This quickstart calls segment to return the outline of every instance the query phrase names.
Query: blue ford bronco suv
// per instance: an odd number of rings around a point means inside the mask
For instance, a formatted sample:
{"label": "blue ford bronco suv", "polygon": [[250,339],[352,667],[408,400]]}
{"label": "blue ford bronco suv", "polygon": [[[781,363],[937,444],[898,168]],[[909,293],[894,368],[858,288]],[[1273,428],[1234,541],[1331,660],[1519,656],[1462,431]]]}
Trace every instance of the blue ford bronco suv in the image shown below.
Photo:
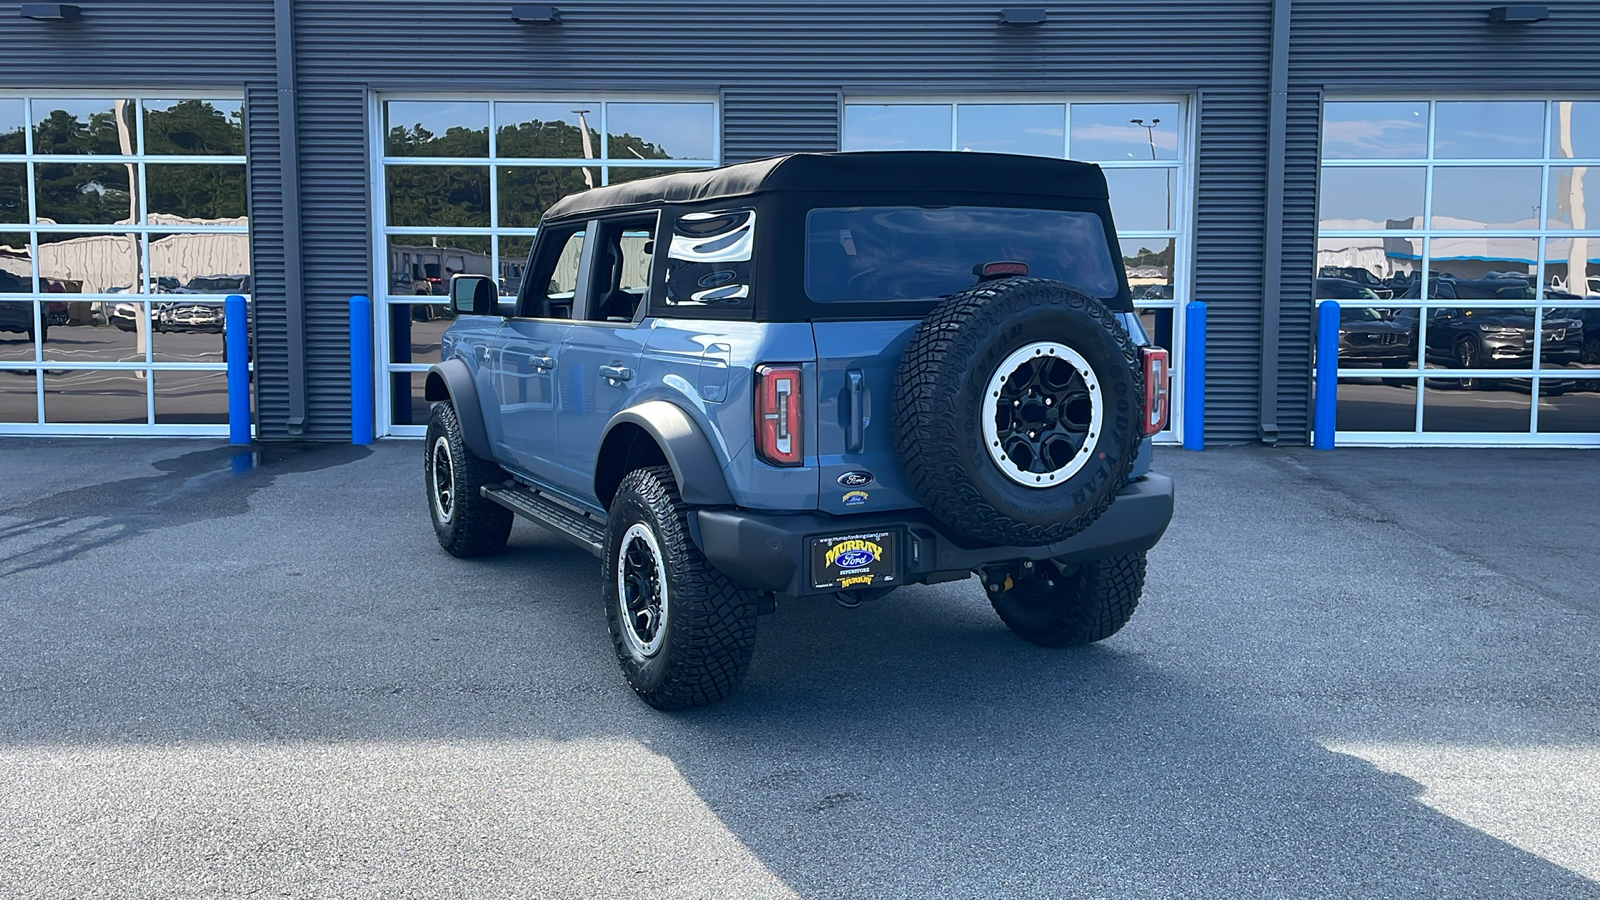
{"label": "blue ford bronco suv", "polygon": [[425,443],[426,498],[440,544],[460,558],[499,552],[519,514],[599,555],[606,617],[625,679],[646,703],[667,710],[709,704],[729,694],[748,668],[760,614],[774,610],[776,597],[832,596],[850,606],[906,585],[980,578],[999,617],[1021,638],[1050,647],[1092,643],[1118,632],[1134,611],[1143,587],[1147,554],[1172,517],[1172,480],[1150,472],[1150,438],[1167,418],[1167,352],[1151,346],[1134,314],[1101,170],[1091,164],[987,153],[888,152],[794,155],[592,189],[560,200],[544,215],[514,303],[486,276],[455,275],[449,290],[456,315],[425,385],[432,412]]}

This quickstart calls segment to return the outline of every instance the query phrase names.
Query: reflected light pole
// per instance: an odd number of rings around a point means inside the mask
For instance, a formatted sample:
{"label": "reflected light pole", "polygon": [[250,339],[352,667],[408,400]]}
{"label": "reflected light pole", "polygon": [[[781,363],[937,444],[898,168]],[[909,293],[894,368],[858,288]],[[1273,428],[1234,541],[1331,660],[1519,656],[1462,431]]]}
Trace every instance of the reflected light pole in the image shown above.
{"label": "reflected light pole", "polygon": [[[590,110],[584,109],[577,109],[571,111],[579,117],[579,122],[582,148],[585,160],[594,158],[590,134],[585,117]],[[594,187],[592,174],[588,167],[583,167],[582,171],[586,185],[589,189]]]}
{"label": "reflected light pole", "polygon": [[[133,130],[129,122],[130,100],[118,99],[113,103],[114,118],[121,155],[132,156],[135,151]],[[153,286],[147,285],[138,233],[129,233],[128,237],[132,251],[135,277],[132,292],[149,294],[154,292]],[[156,313],[153,300],[146,298],[144,315],[135,318],[136,353],[144,355],[149,341],[149,322]],[[136,164],[128,163],[126,167],[129,187],[129,223],[139,223],[139,183]],[[140,379],[145,377],[144,370],[137,372]],[[138,115],[138,108],[134,105],[133,114]]]}
{"label": "reflected light pole", "polygon": [[1156,155],[1153,140],[1153,130],[1160,122],[1160,118],[1153,118],[1147,126],[1142,118],[1134,118],[1129,120],[1132,124],[1137,125],[1146,129],[1147,133],[1147,139],[1149,146],[1152,160],[1156,160]]}

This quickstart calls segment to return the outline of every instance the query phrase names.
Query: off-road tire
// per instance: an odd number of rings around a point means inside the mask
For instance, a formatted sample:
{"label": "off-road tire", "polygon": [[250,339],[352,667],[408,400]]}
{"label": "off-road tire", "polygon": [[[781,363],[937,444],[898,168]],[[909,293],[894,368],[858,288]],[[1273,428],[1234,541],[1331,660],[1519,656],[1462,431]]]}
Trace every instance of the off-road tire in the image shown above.
{"label": "off-road tire", "polygon": [[1012,584],[1009,590],[987,590],[992,606],[1011,631],[1025,640],[1046,647],[1081,646],[1114,636],[1130,619],[1140,601],[1146,573],[1146,552],[1140,552],[1073,566],[1060,566],[1051,561],[1037,563],[1032,574]]}
{"label": "off-road tire", "polygon": [[[757,593],[740,589],[714,568],[690,539],[687,511],[669,466],[636,469],[625,476],[612,501],[608,518],[602,571],[607,622],[619,663],[627,682],[644,702],[660,710],[677,710],[714,704],[734,690],[748,669],[756,636],[758,602]],[[647,654],[632,646],[623,629],[631,629],[618,579],[625,536],[634,525],[642,525],[653,536],[664,570],[662,579],[666,600],[659,627],[662,633],[658,648]]]}
{"label": "off-road tire", "polygon": [[[449,402],[434,403],[425,439],[424,483],[430,518],[440,545],[454,557],[469,558],[490,555],[503,550],[511,532],[514,516],[511,511],[482,496],[479,488],[504,482],[509,477],[499,466],[477,457],[466,447],[457,415]],[[449,508],[444,511],[438,495],[439,477],[435,465],[446,462],[451,480]],[[440,453],[448,453],[448,460],[438,460]]]}
{"label": "off-road tire", "polygon": [[[1078,289],[1056,281],[1034,278],[1005,278],[978,285],[949,297],[926,318],[901,356],[895,382],[893,426],[897,452],[914,496],[940,521],[967,537],[998,544],[1038,546],[1064,540],[1089,527],[1109,506],[1129,476],[1140,448],[1143,378],[1137,349],[1122,325],[1102,303]],[[1042,487],[1026,486],[1009,479],[984,443],[985,398],[991,379],[1012,352],[1039,341],[1054,341],[1081,354],[1097,378],[1102,394],[1102,424],[1089,445],[1087,461],[1057,484]]]}

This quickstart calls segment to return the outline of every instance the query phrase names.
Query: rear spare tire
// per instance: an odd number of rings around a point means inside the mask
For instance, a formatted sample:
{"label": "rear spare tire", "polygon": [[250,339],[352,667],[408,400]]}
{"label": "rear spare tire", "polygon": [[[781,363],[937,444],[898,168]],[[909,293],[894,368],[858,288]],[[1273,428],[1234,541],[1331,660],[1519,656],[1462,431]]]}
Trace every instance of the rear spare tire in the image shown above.
{"label": "rear spare tire", "polygon": [[1137,350],[1123,326],[1103,304],[1072,286],[1042,278],[1008,278],[984,283],[947,298],[920,326],[901,357],[895,384],[894,431],[898,454],[915,496],[940,521],[970,538],[1001,544],[1039,546],[1067,539],[1092,524],[1110,504],[1132,469],[1141,441],[1142,370],[1137,364]]}

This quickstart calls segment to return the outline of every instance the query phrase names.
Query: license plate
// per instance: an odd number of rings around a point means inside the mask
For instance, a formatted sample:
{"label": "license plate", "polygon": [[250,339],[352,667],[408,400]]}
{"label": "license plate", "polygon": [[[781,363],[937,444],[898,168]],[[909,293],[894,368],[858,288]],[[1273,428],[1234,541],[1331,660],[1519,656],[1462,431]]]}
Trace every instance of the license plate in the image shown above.
{"label": "license plate", "polygon": [[849,534],[811,539],[812,587],[819,590],[833,590],[898,584],[895,549],[897,532],[891,531]]}

